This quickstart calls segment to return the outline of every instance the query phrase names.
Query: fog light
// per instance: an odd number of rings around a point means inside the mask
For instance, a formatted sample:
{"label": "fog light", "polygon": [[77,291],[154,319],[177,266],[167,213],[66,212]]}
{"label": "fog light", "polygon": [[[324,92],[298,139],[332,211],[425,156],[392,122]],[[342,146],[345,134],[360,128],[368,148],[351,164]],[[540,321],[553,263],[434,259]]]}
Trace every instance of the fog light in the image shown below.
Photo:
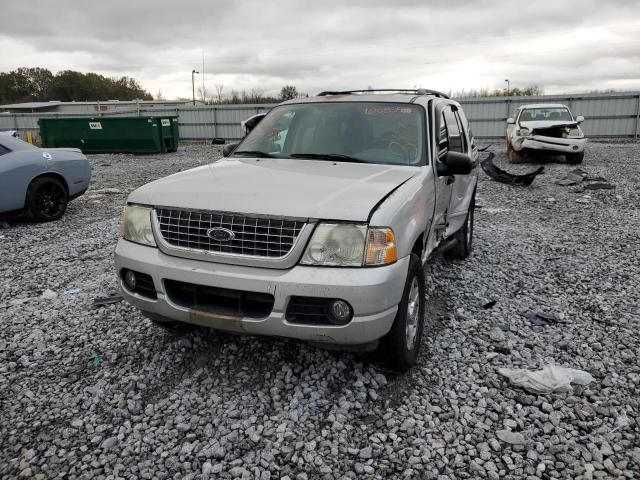
{"label": "fog light", "polygon": [[346,301],[342,300],[334,300],[330,306],[330,310],[331,316],[335,323],[340,325],[345,324],[351,319],[353,312],[351,307]]}
{"label": "fog light", "polygon": [[135,290],[137,282],[136,281],[136,276],[134,272],[130,270],[127,270],[124,276],[124,280],[125,284],[129,290]]}

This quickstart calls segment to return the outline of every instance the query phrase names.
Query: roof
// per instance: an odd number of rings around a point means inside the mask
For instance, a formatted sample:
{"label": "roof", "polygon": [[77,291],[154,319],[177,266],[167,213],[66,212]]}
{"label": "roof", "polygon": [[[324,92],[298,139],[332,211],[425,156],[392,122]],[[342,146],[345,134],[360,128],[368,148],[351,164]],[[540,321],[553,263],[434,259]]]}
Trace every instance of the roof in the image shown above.
{"label": "roof", "polygon": [[522,105],[518,108],[520,109],[529,108],[568,108],[566,105],[557,103],[542,103],[538,104],[533,104]]}
{"label": "roof", "polygon": [[443,98],[431,93],[419,94],[412,92],[395,92],[373,93],[361,93],[339,92],[323,92],[323,94],[313,97],[293,99],[283,103],[288,104],[311,103],[344,102],[369,102],[373,103],[377,102],[382,103],[415,103],[415,99],[426,98]]}

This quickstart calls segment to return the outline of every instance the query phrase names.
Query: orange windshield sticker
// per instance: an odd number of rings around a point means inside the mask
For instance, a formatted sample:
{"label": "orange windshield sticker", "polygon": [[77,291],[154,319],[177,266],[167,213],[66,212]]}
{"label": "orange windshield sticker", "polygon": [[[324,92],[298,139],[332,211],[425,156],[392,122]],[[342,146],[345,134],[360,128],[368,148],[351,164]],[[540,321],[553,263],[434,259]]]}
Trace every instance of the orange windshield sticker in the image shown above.
{"label": "orange windshield sticker", "polygon": [[363,111],[363,115],[376,115],[394,113],[412,113],[413,109],[404,107],[396,106],[387,106],[383,107],[365,107]]}

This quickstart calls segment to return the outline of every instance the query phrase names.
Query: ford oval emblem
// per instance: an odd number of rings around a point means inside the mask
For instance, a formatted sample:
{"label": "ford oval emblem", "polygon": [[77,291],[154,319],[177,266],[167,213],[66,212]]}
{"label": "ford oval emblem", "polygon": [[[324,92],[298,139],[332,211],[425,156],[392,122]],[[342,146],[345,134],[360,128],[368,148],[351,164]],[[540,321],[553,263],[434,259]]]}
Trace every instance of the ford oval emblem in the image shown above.
{"label": "ford oval emblem", "polygon": [[207,230],[206,235],[210,238],[216,241],[221,242],[227,242],[233,240],[235,237],[235,233],[228,229],[220,227],[215,227]]}

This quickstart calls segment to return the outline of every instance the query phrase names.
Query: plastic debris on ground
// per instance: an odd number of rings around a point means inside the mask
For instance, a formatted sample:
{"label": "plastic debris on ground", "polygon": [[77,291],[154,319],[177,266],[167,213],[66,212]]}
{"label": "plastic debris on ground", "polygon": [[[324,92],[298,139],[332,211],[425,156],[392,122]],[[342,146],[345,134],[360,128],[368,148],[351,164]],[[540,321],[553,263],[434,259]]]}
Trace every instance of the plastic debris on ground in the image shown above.
{"label": "plastic debris on ground", "polygon": [[487,158],[481,162],[481,167],[486,174],[493,179],[500,182],[512,185],[527,186],[531,184],[537,175],[544,173],[544,167],[540,167],[530,173],[518,175],[507,172],[499,168],[493,163],[494,153],[490,152]]}
{"label": "plastic debris on ground", "polygon": [[117,303],[121,302],[123,299],[123,295],[114,295],[107,297],[101,297],[95,298],[92,304],[92,308],[98,308]]}
{"label": "plastic debris on ground", "polygon": [[497,300],[492,300],[482,305],[483,309],[490,309],[497,304]]}
{"label": "plastic debris on ground", "polygon": [[580,188],[576,189],[575,192],[579,193],[585,190],[614,189],[616,187],[610,184],[605,178],[598,176],[594,177],[590,177],[587,171],[579,168],[568,172],[565,176],[556,182],[560,186],[580,185]]}
{"label": "plastic debris on ground", "polygon": [[67,294],[74,295],[80,292],[81,290],[80,288],[74,287],[69,289],[66,292]]}
{"label": "plastic debris on ground", "polygon": [[584,185],[584,189],[587,190],[596,190],[603,189],[610,190],[615,188],[615,186],[608,183],[598,182],[594,183],[589,183]]}
{"label": "plastic debris on ground", "polygon": [[529,320],[533,325],[540,326],[545,326],[558,323],[563,323],[563,321],[559,315],[551,313],[536,312],[532,312],[526,315]]}
{"label": "plastic debris on ground", "polygon": [[102,363],[102,359],[100,355],[96,354],[91,357],[90,357],[89,361],[91,362],[93,366],[100,366]]}
{"label": "plastic debris on ground", "polygon": [[574,173],[573,172],[569,172],[566,176],[556,182],[559,185],[563,186],[576,185],[582,183],[585,177]]}
{"label": "plastic debris on ground", "polygon": [[508,378],[511,384],[536,394],[543,394],[555,392],[562,393],[568,393],[573,392],[572,384],[579,385],[587,385],[595,380],[588,372],[580,370],[553,365],[548,365],[539,370],[516,369],[502,368],[497,372]]}

